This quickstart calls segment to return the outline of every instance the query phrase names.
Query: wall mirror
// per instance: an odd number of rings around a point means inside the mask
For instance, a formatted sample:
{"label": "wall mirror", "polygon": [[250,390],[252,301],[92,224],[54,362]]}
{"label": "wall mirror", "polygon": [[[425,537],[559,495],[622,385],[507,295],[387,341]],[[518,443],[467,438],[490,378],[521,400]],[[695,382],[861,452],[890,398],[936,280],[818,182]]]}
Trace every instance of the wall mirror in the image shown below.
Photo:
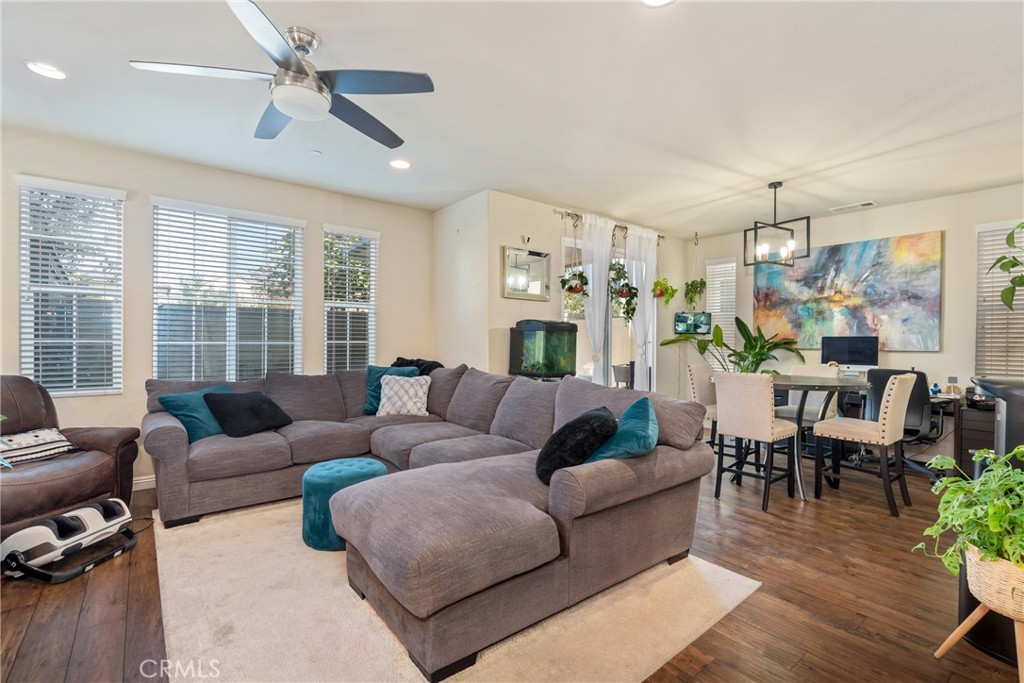
{"label": "wall mirror", "polygon": [[502,249],[502,275],[503,297],[539,301],[550,301],[550,285],[551,261],[549,253],[537,252],[505,245]]}

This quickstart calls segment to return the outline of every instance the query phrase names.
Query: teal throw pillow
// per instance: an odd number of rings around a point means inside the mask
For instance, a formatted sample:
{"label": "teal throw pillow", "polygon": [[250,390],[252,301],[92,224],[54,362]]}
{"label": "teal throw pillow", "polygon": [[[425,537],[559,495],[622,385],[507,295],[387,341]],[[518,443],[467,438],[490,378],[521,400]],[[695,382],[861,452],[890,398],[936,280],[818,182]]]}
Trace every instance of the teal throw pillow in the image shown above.
{"label": "teal throw pillow", "polygon": [[211,436],[224,433],[222,427],[216,419],[203,398],[204,394],[219,393],[233,393],[231,387],[227,384],[219,384],[195,391],[160,396],[158,400],[165,410],[180,420],[187,431],[189,443]]}
{"label": "teal throw pillow", "polygon": [[616,433],[595,451],[585,462],[592,462],[613,458],[620,459],[640,456],[648,453],[656,447],[658,436],[658,424],[650,398],[644,397],[633,403],[620,416]]}
{"label": "teal throw pillow", "polygon": [[370,365],[367,369],[367,384],[366,399],[364,410],[364,415],[374,415],[378,412],[381,396],[381,378],[385,375],[393,375],[403,377],[415,377],[419,375],[418,369],[414,366],[402,367],[383,367]]}

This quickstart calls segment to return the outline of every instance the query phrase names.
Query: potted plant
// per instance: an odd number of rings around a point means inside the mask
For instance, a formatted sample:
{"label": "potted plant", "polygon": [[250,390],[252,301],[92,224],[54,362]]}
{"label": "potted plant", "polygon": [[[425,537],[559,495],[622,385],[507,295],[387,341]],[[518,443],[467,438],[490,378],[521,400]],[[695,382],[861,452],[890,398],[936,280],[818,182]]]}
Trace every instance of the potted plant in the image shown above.
{"label": "potted plant", "polygon": [[655,298],[664,298],[664,305],[668,305],[674,296],[678,293],[678,289],[672,286],[669,282],[667,278],[661,277],[656,279],[652,288],[652,293]]}
{"label": "potted plant", "polygon": [[997,455],[988,450],[980,450],[973,455],[976,462],[984,462],[988,465],[976,479],[972,479],[958,467],[954,458],[940,455],[931,459],[926,465],[938,471],[955,471],[954,475],[941,478],[933,488],[933,492],[941,495],[936,523],[924,530],[924,536],[935,538],[931,551],[923,542],[913,549],[923,549],[926,555],[939,558],[952,574],[958,575],[962,558],[968,569],[968,587],[981,604],[943,644],[934,655],[940,658],[990,609],[1017,621],[1024,621],[1024,470],[1013,466],[1014,461],[1024,461],[1024,445],[1020,445],[1006,455]]}
{"label": "potted plant", "polygon": [[1008,309],[1013,310],[1013,304],[1017,288],[1024,288],[1024,273],[1013,273],[1020,268],[1024,268],[1024,262],[1020,259],[1024,258],[1024,254],[1016,255],[1012,252],[1024,252],[1024,246],[1018,246],[1016,240],[1018,232],[1024,233],[1024,221],[1014,227],[1007,235],[1005,241],[1011,252],[1000,256],[993,262],[988,271],[989,272],[997,267],[1005,273],[1010,276],[1009,285],[1001,291],[1000,296],[1001,301]]}
{"label": "potted plant", "polygon": [[697,304],[706,289],[706,282],[703,278],[687,281],[684,286],[684,297],[689,311],[694,313]]}
{"label": "potted plant", "polygon": [[609,267],[609,290],[610,296],[620,298],[623,317],[628,323],[633,319],[636,309],[636,298],[639,290],[629,282],[628,276],[624,263],[613,261]]}
{"label": "potted plant", "polygon": [[586,289],[588,283],[588,279],[581,269],[568,271],[559,281],[563,290],[568,293],[577,294],[581,294],[585,297],[588,296]]}
{"label": "potted plant", "polygon": [[775,352],[784,351],[793,354],[803,361],[804,357],[796,347],[798,341],[794,338],[780,338],[778,334],[766,337],[760,327],[756,327],[756,334],[737,316],[735,322],[737,330],[743,340],[743,347],[736,349],[725,343],[722,329],[718,324],[713,327],[711,338],[690,334],[683,334],[661,341],[660,346],[666,346],[681,343],[689,343],[703,356],[709,352],[718,366],[728,371],[734,368],[736,372],[779,374],[777,370],[761,370],[761,365],[768,360],[778,360]]}

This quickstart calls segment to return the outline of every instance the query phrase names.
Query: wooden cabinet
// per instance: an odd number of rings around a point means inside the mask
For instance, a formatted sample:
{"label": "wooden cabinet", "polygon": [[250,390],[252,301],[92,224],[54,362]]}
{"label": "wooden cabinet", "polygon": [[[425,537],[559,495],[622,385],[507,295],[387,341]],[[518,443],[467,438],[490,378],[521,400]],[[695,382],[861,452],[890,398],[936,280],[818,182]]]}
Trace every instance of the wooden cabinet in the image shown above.
{"label": "wooden cabinet", "polygon": [[955,438],[954,455],[958,465],[965,472],[973,475],[974,465],[969,450],[987,448],[991,449],[995,447],[995,411],[979,410],[963,406],[955,402]]}

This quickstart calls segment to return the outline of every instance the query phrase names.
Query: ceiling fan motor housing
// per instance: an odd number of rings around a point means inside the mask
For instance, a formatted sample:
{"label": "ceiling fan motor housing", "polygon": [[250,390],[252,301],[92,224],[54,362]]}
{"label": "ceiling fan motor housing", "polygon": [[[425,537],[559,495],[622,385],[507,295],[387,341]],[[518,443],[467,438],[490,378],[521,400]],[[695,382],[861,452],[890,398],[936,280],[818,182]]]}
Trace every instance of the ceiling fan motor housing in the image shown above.
{"label": "ceiling fan motor housing", "polygon": [[292,118],[307,121],[316,121],[324,119],[328,116],[331,105],[331,93],[316,75],[315,68],[307,60],[302,60],[307,69],[308,74],[301,74],[279,69],[271,86],[271,95],[275,106],[278,110]]}

